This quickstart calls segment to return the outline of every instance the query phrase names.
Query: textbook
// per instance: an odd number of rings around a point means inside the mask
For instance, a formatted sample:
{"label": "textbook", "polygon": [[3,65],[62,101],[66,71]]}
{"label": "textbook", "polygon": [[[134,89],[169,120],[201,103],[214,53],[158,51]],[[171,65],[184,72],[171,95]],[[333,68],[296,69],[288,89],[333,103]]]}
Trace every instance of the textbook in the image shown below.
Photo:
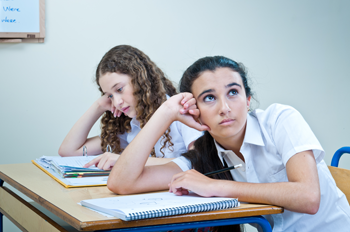
{"label": "textbook", "polygon": [[125,221],[159,217],[168,216],[191,213],[226,209],[231,208],[240,206],[239,205],[238,199],[234,198],[209,197],[201,197],[192,192],[188,195],[178,196],[173,193],[165,192],[155,193],[135,195],[93,199],[80,201],[81,205],[119,218]]}
{"label": "textbook", "polygon": [[70,157],[48,156],[44,156],[32,161],[32,163],[35,165],[55,180],[67,188],[74,187],[105,186],[107,183],[108,176],[110,171],[101,170],[95,167],[83,168],[83,165],[95,158],[97,156],[91,156],[85,157],[81,156],[77,157]]}

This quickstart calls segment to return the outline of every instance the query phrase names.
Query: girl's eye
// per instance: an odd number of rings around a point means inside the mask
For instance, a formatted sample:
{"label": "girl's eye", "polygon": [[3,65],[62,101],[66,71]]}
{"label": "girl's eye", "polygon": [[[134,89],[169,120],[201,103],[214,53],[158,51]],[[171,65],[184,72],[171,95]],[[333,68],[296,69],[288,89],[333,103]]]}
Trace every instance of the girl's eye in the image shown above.
{"label": "girl's eye", "polygon": [[208,95],[206,96],[205,96],[203,100],[205,101],[203,102],[210,102],[216,99],[214,97],[213,95]]}
{"label": "girl's eye", "polygon": [[108,94],[108,98],[112,98],[113,96],[111,93],[109,96]]}
{"label": "girl's eye", "polygon": [[232,96],[239,94],[238,93],[238,91],[234,89],[233,89],[229,91],[229,95]]}
{"label": "girl's eye", "polygon": [[123,89],[123,87],[122,87],[118,89],[117,88],[117,92],[121,92]]}

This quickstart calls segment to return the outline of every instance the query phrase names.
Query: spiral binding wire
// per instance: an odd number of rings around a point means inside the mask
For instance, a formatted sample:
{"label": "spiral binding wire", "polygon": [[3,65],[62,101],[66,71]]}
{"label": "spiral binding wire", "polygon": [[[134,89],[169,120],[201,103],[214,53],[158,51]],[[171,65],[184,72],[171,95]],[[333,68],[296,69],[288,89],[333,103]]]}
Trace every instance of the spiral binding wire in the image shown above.
{"label": "spiral binding wire", "polygon": [[239,203],[237,199],[234,199],[230,200],[225,200],[216,202],[199,204],[170,208],[163,209],[157,210],[153,210],[141,212],[132,213],[126,216],[126,220],[134,220],[152,218],[159,217],[176,215],[183,214],[200,212],[211,211],[215,210],[231,208],[239,206]]}

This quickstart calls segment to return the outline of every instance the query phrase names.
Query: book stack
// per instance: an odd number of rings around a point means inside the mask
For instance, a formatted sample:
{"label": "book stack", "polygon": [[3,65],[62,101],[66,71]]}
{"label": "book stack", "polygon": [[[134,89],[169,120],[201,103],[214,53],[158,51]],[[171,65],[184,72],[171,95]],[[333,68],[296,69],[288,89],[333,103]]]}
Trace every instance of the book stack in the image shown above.
{"label": "book stack", "polygon": [[92,156],[86,157],[69,157],[49,156],[42,156],[35,161],[44,167],[53,169],[56,172],[63,178],[70,178],[89,177],[108,176],[111,170],[105,171],[107,170],[101,170],[94,166],[87,168],[82,167],[90,161],[96,157]]}

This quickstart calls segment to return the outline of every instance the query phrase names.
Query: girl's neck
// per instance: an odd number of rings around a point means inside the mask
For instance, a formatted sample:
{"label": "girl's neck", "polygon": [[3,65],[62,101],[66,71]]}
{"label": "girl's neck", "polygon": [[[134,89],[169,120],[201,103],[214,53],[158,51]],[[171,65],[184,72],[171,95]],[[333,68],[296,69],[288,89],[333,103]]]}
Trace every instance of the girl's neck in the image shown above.
{"label": "girl's neck", "polygon": [[233,136],[224,138],[219,137],[219,138],[214,137],[215,141],[221,145],[225,150],[231,150],[240,158],[244,161],[244,157],[243,156],[240,152],[240,149],[242,145],[244,140],[245,134],[246,125],[245,125],[241,132]]}

